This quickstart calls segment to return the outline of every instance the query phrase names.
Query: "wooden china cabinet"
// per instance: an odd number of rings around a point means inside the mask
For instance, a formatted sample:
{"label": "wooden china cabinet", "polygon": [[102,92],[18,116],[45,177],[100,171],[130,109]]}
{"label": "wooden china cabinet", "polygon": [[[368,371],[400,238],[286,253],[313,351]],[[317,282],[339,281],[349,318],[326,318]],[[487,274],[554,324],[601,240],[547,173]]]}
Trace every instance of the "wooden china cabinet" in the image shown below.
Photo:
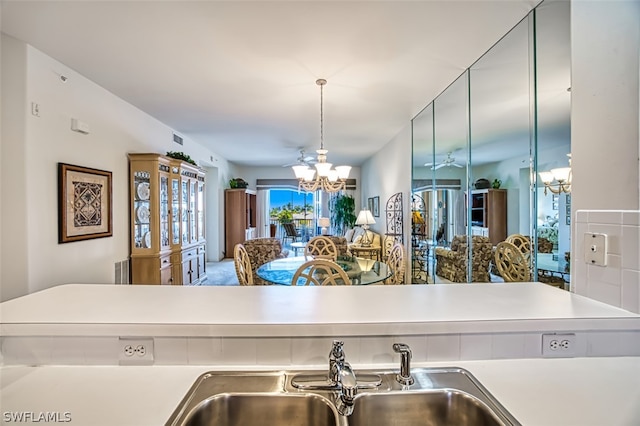
{"label": "wooden china cabinet", "polygon": [[131,283],[138,284],[191,285],[206,281],[205,264],[206,260],[205,251],[206,246],[204,225],[205,211],[205,199],[204,195],[205,175],[203,170],[186,162],[153,153],[129,154],[130,194],[130,231]]}

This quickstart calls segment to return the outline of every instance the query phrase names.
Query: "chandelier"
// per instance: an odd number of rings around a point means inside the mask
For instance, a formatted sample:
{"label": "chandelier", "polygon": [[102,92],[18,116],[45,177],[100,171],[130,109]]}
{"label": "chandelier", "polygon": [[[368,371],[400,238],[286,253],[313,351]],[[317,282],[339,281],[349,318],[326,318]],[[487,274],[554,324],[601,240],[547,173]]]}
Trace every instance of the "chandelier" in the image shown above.
{"label": "chandelier", "polygon": [[551,169],[550,171],[538,172],[545,186],[544,190],[544,194],[547,195],[547,189],[554,194],[567,193],[571,193],[571,182],[572,178],[571,165],[571,154],[566,154],[569,158],[569,167]]}
{"label": "chandelier", "polygon": [[311,192],[318,190],[322,190],[326,192],[337,192],[345,189],[351,166],[338,166],[332,169],[332,164],[326,162],[328,150],[324,149],[323,132],[323,87],[328,82],[324,79],[317,79],[316,84],[320,86],[320,149],[316,150],[317,156],[317,162],[315,165],[315,170],[306,165],[297,165],[292,167],[296,177],[299,182],[299,190]]}

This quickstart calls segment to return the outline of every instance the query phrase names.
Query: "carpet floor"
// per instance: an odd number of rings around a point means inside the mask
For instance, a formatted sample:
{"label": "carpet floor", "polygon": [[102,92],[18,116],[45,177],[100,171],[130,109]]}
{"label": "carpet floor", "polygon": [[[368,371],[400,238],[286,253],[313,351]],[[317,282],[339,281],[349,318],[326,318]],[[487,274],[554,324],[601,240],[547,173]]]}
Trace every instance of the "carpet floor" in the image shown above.
{"label": "carpet floor", "polygon": [[216,262],[207,262],[206,267],[207,281],[201,284],[204,286],[237,286],[239,283],[235,270],[233,259],[223,259],[222,261]]}

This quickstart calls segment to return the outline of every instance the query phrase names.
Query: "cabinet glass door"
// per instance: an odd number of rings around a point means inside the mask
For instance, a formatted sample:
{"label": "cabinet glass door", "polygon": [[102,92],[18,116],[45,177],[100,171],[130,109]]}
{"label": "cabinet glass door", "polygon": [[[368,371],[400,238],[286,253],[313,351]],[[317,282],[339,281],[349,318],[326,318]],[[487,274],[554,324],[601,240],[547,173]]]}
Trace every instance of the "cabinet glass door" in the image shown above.
{"label": "cabinet glass door", "polygon": [[134,176],[133,188],[134,194],[134,244],[135,248],[151,249],[152,245],[151,224],[150,195],[152,190],[150,182],[150,172],[146,171],[135,171]]}
{"label": "cabinet glass door", "polygon": [[190,242],[193,243],[197,242],[196,216],[196,206],[197,186],[197,182],[193,179],[191,179],[189,187],[189,227],[190,233],[189,231]]}
{"label": "cabinet glass door", "polygon": [[181,206],[180,204],[181,212],[180,211],[181,218],[182,244],[189,244],[189,222],[188,224],[189,214],[188,210],[189,204],[189,188],[190,188],[188,180],[183,179],[181,183]]}
{"label": "cabinet glass door", "polygon": [[160,243],[161,249],[167,248],[170,244],[169,234],[170,228],[169,218],[170,214],[169,197],[169,178],[165,175],[160,175],[160,204],[159,208],[160,226]]}
{"label": "cabinet glass door", "polygon": [[204,183],[200,182],[198,184],[197,207],[197,222],[198,236],[198,240],[204,240]]}
{"label": "cabinet glass door", "polygon": [[172,184],[171,191],[172,200],[172,204],[171,209],[172,213],[171,217],[172,229],[172,244],[176,245],[180,244],[180,188],[179,179],[175,178],[171,180]]}

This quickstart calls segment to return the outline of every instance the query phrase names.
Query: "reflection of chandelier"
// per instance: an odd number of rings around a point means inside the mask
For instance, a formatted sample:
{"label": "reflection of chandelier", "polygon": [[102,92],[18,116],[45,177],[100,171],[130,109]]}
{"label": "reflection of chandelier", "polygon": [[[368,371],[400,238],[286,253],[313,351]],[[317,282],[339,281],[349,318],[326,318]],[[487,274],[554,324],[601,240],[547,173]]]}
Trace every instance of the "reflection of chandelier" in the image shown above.
{"label": "reflection of chandelier", "polygon": [[299,189],[311,192],[318,190],[323,190],[326,192],[337,192],[346,189],[346,183],[351,167],[349,166],[339,166],[331,170],[332,164],[326,162],[328,150],[324,149],[323,136],[323,86],[328,82],[324,79],[317,79],[316,84],[320,86],[320,140],[321,144],[320,149],[316,151],[318,155],[315,166],[316,170],[310,168],[306,165],[297,165],[292,167],[296,177],[299,181]]}
{"label": "reflection of chandelier", "polygon": [[569,158],[569,167],[551,169],[550,171],[538,172],[545,186],[544,193],[546,196],[548,188],[553,194],[567,193],[571,193],[571,182],[572,176],[571,167],[571,154],[566,154]]}

